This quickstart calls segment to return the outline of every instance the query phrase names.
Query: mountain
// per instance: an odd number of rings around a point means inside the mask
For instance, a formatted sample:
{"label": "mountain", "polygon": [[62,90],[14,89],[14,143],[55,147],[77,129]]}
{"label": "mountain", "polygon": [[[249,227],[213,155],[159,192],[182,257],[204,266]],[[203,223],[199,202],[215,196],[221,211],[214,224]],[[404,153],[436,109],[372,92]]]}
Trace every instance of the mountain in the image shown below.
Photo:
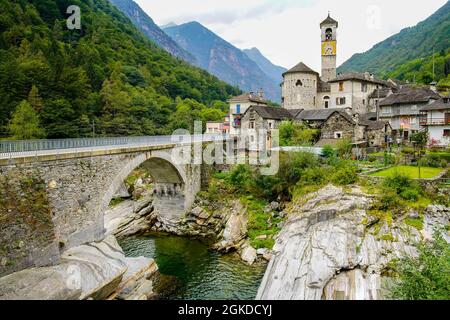
{"label": "mountain", "polygon": [[338,72],[357,71],[370,71],[382,77],[386,77],[389,72],[400,65],[412,60],[433,55],[433,47],[436,53],[445,50],[450,47],[450,1],[449,1],[430,17],[415,26],[404,29],[387,39],[377,44],[371,49],[364,53],[359,53],[354,55],[338,68]]}
{"label": "mountain", "polygon": [[281,98],[281,91],[279,85],[279,81],[271,78],[251,59],[243,52],[214,33],[199,23],[197,22],[190,22],[181,25],[168,27],[163,29],[175,42],[195,57],[197,65],[215,75],[222,80],[233,85],[239,86],[242,90],[256,92],[261,89],[263,89],[265,97],[275,102],[279,102]]}
{"label": "mountain", "polygon": [[261,70],[272,79],[280,83],[283,81],[282,74],[288,70],[283,67],[275,65],[269,60],[256,48],[251,49],[244,49],[243,52],[260,67]]}
{"label": "mountain", "polygon": [[[232,96],[240,94],[240,90],[227,84],[205,71],[172,56],[151,41],[135,27],[128,17],[106,0],[87,1],[83,0],[40,0],[20,1],[0,0],[0,122],[0,138],[12,136],[17,139],[43,136],[43,130],[47,138],[90,137],[95,123],[96,136],[148,135],[169,134],[176,128],[188,128],[194,119],[215,121],[223,118],[225,101]],[[66,25],[68,5],[78,5],[82,13],[81,29],[69,30]]]}
{"label": "mountain", "polygon": [[195,58],[183,49],[178,46],[174,41],[155,24],[151,17],[150,17],[141,9],[139,5],[132,0],[108,0],[113,4],[128,17],[129,17],[136,27],[142,32],[151,40],[171,54],[181,59],[191,63],[195,63]]}

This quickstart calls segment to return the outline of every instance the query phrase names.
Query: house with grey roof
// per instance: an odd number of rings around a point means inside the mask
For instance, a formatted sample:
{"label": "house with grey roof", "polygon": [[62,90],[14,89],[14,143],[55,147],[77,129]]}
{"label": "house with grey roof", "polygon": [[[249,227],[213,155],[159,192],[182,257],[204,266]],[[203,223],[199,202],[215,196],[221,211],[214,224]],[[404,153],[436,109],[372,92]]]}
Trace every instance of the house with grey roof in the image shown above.
{"label": "house with grey roof", "polygon": [[420,122],[421,109],[431,104],[441,98],[438,94],[428,88],[422,87],[403,86],[398,92],[392,94],[380,101],[379,112],[379,119],[384,120],[389,122],[393,130],[393,135],[405,140],[408,140],[411,135],[422,129]]}
{"label": "house with grey roof", "polygon": [[282,108],[278,108],[263,106],[250,106],[242,118],[241,136],[248,136],[250,144],[255,141],[257,133],[263,131],[268,132],[268,144],[271,144],[272,130],[278,129],[281,122],[287,120],[303,123],[309,127],[320,130],[320,139],[318,142],[318,146],[329,144],[333,145],[343,139],[348,139],[360,146],[380,147],[385,140],[385,137],[391,135],[390,124],[384,121],[375,121],[367,119],[359,119],[358,115],[353,116],[343,109],[321,109],[315,110],[295,109],[289,110]]}
{"label": "house with grey roof", "polygon": [[436,145],[448,147],[450,144],[450,97],[446,96],[439,99],[430,104],[423,107],[420,110],[421,115],[420,120],[420,125],[426,128],[429,134],[429,143],[432,145]]}
{"label": "house with grey roof", "polygon": [[256,94],[252,92],[239,95],[231,98],[227,101],[229,104],[229,131],[230,135],[235,136],[239,135],[241,124],[241,119],[243,115],[251,105],[260,105],[267,106],[267,102],[264,98],[263,92],[261,91]]}

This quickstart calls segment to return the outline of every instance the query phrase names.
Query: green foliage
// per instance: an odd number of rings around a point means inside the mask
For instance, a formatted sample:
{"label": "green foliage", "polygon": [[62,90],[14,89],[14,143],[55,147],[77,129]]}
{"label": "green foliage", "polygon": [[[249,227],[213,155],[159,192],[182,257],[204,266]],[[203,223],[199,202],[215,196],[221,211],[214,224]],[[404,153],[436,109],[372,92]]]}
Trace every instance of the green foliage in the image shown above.
{"label": "green foliage", "polygon": [[37,139],[45,137],[45,132],[40,126],[40,121],[36,111],[33,108],[27,101],[22,101],[17,107],[12,116],[11,122],[9,125],[9,129],[10,133],[14,138],[18,140],[33,139]]}
{"label": "green foliage", "polygon": [[444,51],[442,52],[437,52],[434,57],[434,66],[435,74],[433,78],[433,57],[432,55],[421,58],[410,60],[403,64],[397,66],[395,69],[388,73],[388,77],[394,78],[412,83],[415,83],[428,85],[433,81],[437,81],[439,86],[446,87],[450,87],[450,80],[448,67],[450,63],[450,51]]}
{"label": "green foliage", "polygon": [[411,141],[415,143],[420,149],[424,148],[427,144],[429,139],[429,135],[427,131],[421,131],[416,133],[411,136]]}
{"label": "green foliage", "polygon": [[[450,25],[450,4],[448,1],[444,6],[431,16],[424,21],[411,28],[406,28],[389,38],[377,44],[371,49],[364,53],[356,54],[343,64],[337,71],[342,72],[355,71],[364,72],[368,70],[382,77],[396,76],[402,79],[401,72],[395,72],[396,68],[410,61],[417,59],[424,58],[423,62],[429,64],[434,50],[440,56],[447,56],[450,45],[449,29]],[[436,74],[439,77],[443,72],[444,66],[441,61],[437,61]],[[422,78],[428,85],[430,81],[429,75]],[[411,68],[407,68],[413,71],[415,67],[420,71],[420,63]],[[408,79],[405,73],[404,80]],[[432,69],[426,67],[427,71]]]}
{"label": "green foliage", "polygon": [[420,243],[417,247],[419,255],[417,258],[409,257],[405,257],[395,263],[395,270],[398,275],[398,282],[391,292],[393,298],[407,300],[450,300],[450,246],[438,231],[434,236],[435,240],[431,243]]}
{"label": "green foliage", "polygon": [[325,145],[322,150],[322,152],[321,156],[325,158],[332,158],[337,156],[337,152],[336,151],[331,145]]}
{"label": "green foliage", "polygon": [[343,159],[350,159],[352,154],[352,147],[351,140],[349,139],[340,139],[336,147],[339,157]]}
{"label": "green foliage", "polygon": [[314,144],[318,139],[320,135],[320,131],[316,129],[310,129],[305,125],[301,123],[290,121],[283,121],[279,126],[280,146],[310,146]]}
{"label": "green foliage", "polygon": [[[65,0],[51,1],[46,0],[18,1],[0,0],[0,94],[0,138],[9,136],[9,124],[15,109],[20,102],[27,99],[37,113],[48,138],[89,137],[92,133],[92,123],[95,122],[96,134],[105,136],[169,134],[181,117],[173,116],[174,123],[169,123],[169,117],[177,112],[178,100],[190,99],[210,109],[202,119],[218,119],[221,115],[215,110],[223,110],[223,102],[231,96],[239,94],[240,90],[230,86],[202,70],[179,60],[157,47],[138,31],[130,21],[106,0],[90,1],[74,0],[69,3]],[[82,14],[82,30],[68,30],[65,25],[68,4],[80,6]],[[188,118],[198,119],[196,114]]]}
{"label": "green foliage", "polygon": [[355,183],[358,179],[358,174],[356,165],[354,165],[348,162],[341,162],[336,168],[337,170],[332,175],[331,180],[334,184],[341,185],[347,185]]}
{"label": "green foliage", "polygon": [[421,192],[421,188],[419,184],[406,175],[399,172],[395,172],[392,176],[386,178],[382,184],[383,188],[391,190],[400,195],[403,199],[408,200],[417,200],[417,197],[414,198],[414,195],[419,195]]}
{"label": "green foliage", "polygon": [[430,153],[430,154],[426,156],[421,158],[419,161],[420,166],[427,167],[439,168],[442,167],[444,168],[447,167],[447,160],[443,159],[437,154],[433,153]]}

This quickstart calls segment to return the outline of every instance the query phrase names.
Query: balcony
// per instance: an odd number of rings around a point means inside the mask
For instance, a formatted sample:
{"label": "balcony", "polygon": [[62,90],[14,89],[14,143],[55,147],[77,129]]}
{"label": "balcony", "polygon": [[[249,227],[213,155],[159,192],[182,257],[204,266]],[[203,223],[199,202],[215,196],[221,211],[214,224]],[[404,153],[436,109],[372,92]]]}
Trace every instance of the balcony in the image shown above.
{"label": "balcony", "polygon": [[436,125],[434,126],[445,125],[450,125],[450,117],[446,117],[448,118],[421,118],[420,121],[420,125],[425,126],[431,126]]}

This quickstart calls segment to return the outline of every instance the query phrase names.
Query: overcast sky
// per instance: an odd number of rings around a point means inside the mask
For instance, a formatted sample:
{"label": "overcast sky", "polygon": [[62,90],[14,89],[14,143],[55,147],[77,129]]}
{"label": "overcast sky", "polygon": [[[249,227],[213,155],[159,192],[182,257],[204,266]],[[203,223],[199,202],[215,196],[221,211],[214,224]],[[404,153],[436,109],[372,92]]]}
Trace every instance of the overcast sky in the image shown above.
{"label": "overcast sky", "polygon": [[367,51],[375,44],[398,32],[405,27],[413,26],[425,19],[446,3],[446,0],[284,0],[135,0],[154,20],[159,26],[173,21],[178,24],[196,20],[240,49],[256,47],[274,63],[289,68],[301,61],[320,72],[320,33],[319,24],[331,11],[331,16],[339,22],[338,37],[338,66],[355,53]]}

